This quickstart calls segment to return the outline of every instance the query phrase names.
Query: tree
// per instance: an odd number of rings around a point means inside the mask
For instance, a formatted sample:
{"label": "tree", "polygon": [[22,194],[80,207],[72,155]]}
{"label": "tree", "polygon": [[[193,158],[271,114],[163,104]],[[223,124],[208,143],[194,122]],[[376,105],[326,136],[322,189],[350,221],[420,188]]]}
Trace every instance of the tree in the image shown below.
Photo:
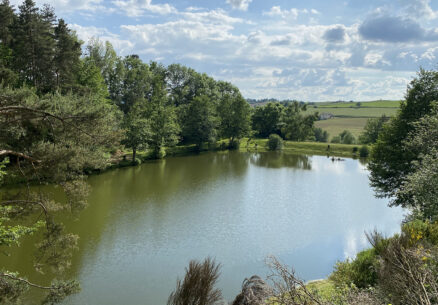
{"label": "tree", "polygon": [[218,124],[215,109],[215,104],[205,95],[201,95],[200,97],[196,97],[191,103],[180,107],[181,115],[180,121],[182,132],[182,136],[184,140],[190,143],[195,143],[200,148],[204,142],[212,142],[216,140]]}
{"label": "tree", "polygon": [[[219,90],[222,95],[219,101],[218,110],[218,115],[220,119],[219,130],[221,136],[232,139],[230,140],[234,142],[234,139],[240,139],[248,133],[250,129],[250,116],[251,112],[249,104],[243,98],[237,88],[231,88],[235,90],[234,93],[227,93],[223,90]],[[230,84],[228,85],[234,87]]]}
{"label": "tree", "polygon": [[178,135],[180,131],[174,106],[170,105],[167,98],[164,80],[159,76],[155,76],[152,84],[153,88],[152,96],[148,105],[148,115],[150,122],[150,137],[147,142],[152,147],[153,151],[154,157],[159,158],[163,158],[165,154],[164,146],[174,146],[178,141]]}
{"label": "tree", "polygon": [[[61,271],[68,266],[72,251],[77,245],[77,236],[64,232],[62,224],[56,222],[52,213],[59,210],[71,210],[85,206],[88,188],[82,178],[87,170],[103,168],[108,164],[106,153],[118,139],[116,110],[98,96],[79,97],[71,95],[61,96],[57,94],[38,97],[34,90],[28,89],[13,90],[0,87],[0,158],[4,160],[0,170],[3,184],[9,178],[19,179],[28,186],[31,182],[35,185],[32,189],[28,187],[15,194],[0,194],[0,245],[3,254],[10,246],[18,243],[22,237],[42,229],[43,240],[37,245],[37,269],[42,271],[48,268]],[[0,302],[16,301],[28,288],[37,288],[47,292],[46,303],[52,303],[60,301],[67,295],[78,291],[79,287],[77,281],[54,281],[51,286],[45,287],[29,281],[18,273],[2,270],[0,274]],[[63,189],[67,200],[63,203],[55,201],[38,187],[48,182],[55,183]],[[42,218],[36,224],[28,218],[36,214],[41,214]],[[16,219],[29,220],[20,225],[14,225]],[[5,160],[10,160],[5,168]]]}
{"label": "tree", "polygon": [[11,46],[14,54],[14,70],[18,72],[22,82],[35,87],[42,93],[48,92],[53,89],[55,82],[52,66],[52,62],[54,57],[54,47],[55,43],[54,36],[54,25],[56,18],[53,9],[49,6],[45,5],[41,10],[37,8],[33,0],[25,0],[19,8],[19,13],[13,25],[13,42]]}
{"label": "tree", "polygon": [[400,202],[400,205],[413,211],[415,215],[423,219],[428,219],[433,221],[438,218],[438,119],[438,105],[435,105],[431,114],[425,116],[413,125],[414,127],[405,142],[405,146],[410,150],[418,154],[418,160],[412,162],[412,171],[407,175],[402,188],[396,194],[396,202]]}
{"label": "tree", "polygon": [[14,10],[12,6],[10,5],[10,1],[8,0],[3,0],[0,4],[0,41],[1,45],[5,47],[9,47],[12,40],[11,25],[12,27],[15,17]]}
{"label": "tree", "polygon": [[252,127],[258,137],[268,137],[269,135],[274,133],[279,134],[281,133],[280,129],[280,125],[283,111],[284,111],[284,106],[279,103],[274,103],[270,102],[264,106],[255,108],[252,118]]}
{"label": "tree", "polygon": [[121,110],[125,113],[129,112],[130,108],[138,102],[149,98],[151,93],[151,73],[148,65],[142,62],[137,55],[132,55],[125,57],[124,62],[123,60],[124,65],[122,94],[119,106]]}
{"label": "tree", "polygon": [[353,134],[348,130],[344,130],[343,132],[339,134],[340,139],[340,143],[345,144],[355,144],[356,142],[356,140]]}
{"label": "tree", "polygon": [[149,120],[146,118],[145,111],[139,103],[134,105],[128,113],[124,115],[123,127],[125,131],[124,140],[123,138],[122,143],[126,147],[132,149],[132,162],[135,163],[136,161],[136,154],[138,150],[144,148],[147,144],[151,133]]}
{"label": "tree", "polygon": [[[431,112],[432,106],[432,102],[438,100],[438,72],[434,71],[426,71],[421,69],[417,76],[408,86],[406,97],[406,101],[402,102],[400,109],[397,115],[388,122],[384,127],[371,151],[371,159],[368,166],[371,172],[370,177],[371,184],[374,188],[377,196],[382,197],[394,198],[402,188],[407,176],[415,170],[412,162],[418,160],[419,156],[417,151],[411,149],[405,145],[405,141],[409,133],[414,129],[414,125],[412,124]],[[404,204],[396,199],[392,201],[392,205],[399,205]]]}
{"label": "tree", "polygon": [[363,133],[359,136],[359,142],[363,144],[369,144],[376,143],[380,132],[382,131],[384,123],[385,123],[390,119],[384,115],[380,116],[382,117],[376,118],[371,118],[367,120]]}
{"label": "tree", "polygon": [[286,106],[282,116],[282,125],[281,129],[283,137],[288,140],[299,141],[303,141],[307,139],[312,135],[314,123],[318,118],[318,114],[317,113],[309,115],[302,115],[301,112],[306,110],[306,105],[296,102],[292,102]]}
{"label": "tree", "polygon": [[81,48],[81,43],[75,34],[71,32],[64,20],[60,19],[55,29],[55,37],[56,43],[54,61],[54,70],[56,77],[56,87],[60,89],[64,92],[69,89],[73,88],[77,81],[76,77],[81,66],[80,57],[82,53]]}
{"label": "tree", "polygon": [[314,128],[314,131],[315,141],[320,142],[328,142],[329,135],[327,131],[326,131],[321,128]]}

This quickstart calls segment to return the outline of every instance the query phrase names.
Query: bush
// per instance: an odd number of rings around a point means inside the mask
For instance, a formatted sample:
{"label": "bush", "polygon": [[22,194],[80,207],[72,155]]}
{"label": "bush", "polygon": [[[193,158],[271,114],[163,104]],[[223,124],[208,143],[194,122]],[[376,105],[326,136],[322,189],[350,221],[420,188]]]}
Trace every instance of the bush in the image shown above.
{"label": "bush", "polygon": [[378,258],[376,252],[374,248],[372,248],[358,253],[355,259],[351,261],[347,260],[343,262],[339,262],[336,264],[334,272],[330,276],[330,280],[332,280],[338,288],[339,287],[349,286],[352,284],[359,288],[364,288],[376,285],[377,281]]}
{"label": "bush", "polygon": [[279,135],[275,134],[271,134],[269,137],[268,144],[268,149],[271,150],[278,150],[282,149],[283,144],[283,140],[282,139]]}
{"label": "bush", "polygon": [[231,150],[238,150],[240,146],[240,141],[236,139],[232,140],[230,140],[228,147]]}
{"label": "bush", "polygon": [[142,162],[140,158],[135,158],[135,160],[132,160],[132,164],[135,165],[140,165]]}
{"label": "bush", "polygon": [[362,145],[359,151],[359,153],[360,157],[365,158],[369,156],[369,150],[367,146],[366,145]]}
{"label": "bush", "polygon": [[340,136],[336,136],[332,138],[331,143],[341,143],[341,137]]}
{"label": "bush", "polygon": [[326,131],[321,128],[315,128],[314,131],[315,141],[320,142],[328,142],[329,135],[327,131]]}
{"label": "bush", "polygon": [[167,305],[190,305],[194,304],[211,305],[215,304],[222,299],[221,291],[215,287],[220,274],[220,264],[217,264],[214,260],[207,258],[203,263],[194,260],[190,261],[189,266],[186,270],[185,276],[183,280],[178,279],[176,289],[171,294],[168,299]]}
{"label": "bush", "polygon": [[356,143],[356,139],[355,138],[351,132],[347,130],[345,130],[340,134],[339,135],[341,139],[341,143],[344,144],[354,144]]}
{"label": "bush", "polygon": [[355,153],[359,152],[358,151],[358,147],[353,147],[353,148],[352,152]]}

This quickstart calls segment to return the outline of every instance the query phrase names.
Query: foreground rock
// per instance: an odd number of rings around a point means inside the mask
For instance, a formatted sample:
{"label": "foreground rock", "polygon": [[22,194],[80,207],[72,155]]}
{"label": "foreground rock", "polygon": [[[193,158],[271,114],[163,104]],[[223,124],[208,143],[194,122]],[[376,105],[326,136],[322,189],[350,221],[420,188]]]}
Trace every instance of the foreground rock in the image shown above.
{"label": "foreground rock", "polygon": [[249,279],[245,279],[242,285],[242,290],[240,294],[236,296],[235,300],[233,301],[232,305],[260,305],[265,304],[265,302],[272,294],[272,288],[263,280],[258,276],[254,275]]}

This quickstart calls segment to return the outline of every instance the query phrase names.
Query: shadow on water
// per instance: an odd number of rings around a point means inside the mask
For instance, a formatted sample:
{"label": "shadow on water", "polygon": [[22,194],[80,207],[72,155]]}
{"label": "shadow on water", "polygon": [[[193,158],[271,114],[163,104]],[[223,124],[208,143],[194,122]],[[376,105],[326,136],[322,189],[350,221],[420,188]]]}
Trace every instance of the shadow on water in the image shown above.
{"label": "shadow on water", "polygon": [[299,169],[308,170],[312,170],[311,162],[308,156],[304,155],[289,154],[285,152],[279,151],[273,152],[253,153],[249,155],[251,164],[261,167],[272,168],[276,169],[285,167]]}

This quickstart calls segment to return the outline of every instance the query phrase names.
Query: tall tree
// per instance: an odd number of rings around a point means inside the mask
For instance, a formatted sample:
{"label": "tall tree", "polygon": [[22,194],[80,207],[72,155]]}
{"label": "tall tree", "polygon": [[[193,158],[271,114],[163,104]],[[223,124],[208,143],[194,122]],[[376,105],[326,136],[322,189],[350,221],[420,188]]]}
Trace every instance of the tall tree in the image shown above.
{"label": "tall tree", "polygon": [[306,111],[306,105],[301,104],[297,102],[292,102],[287,105],[283,113],[282,120],[282,126],[281,130],[283,135],[285,139],[296,141],[303,141],[307,139],[312,136],[313,132],[314,123],[318,118],[317,114],[304,115],[300,112]]}
{"label": "tall tree", "polygon": [[145,99],[148,99],[151,93],[151,73],[147,64],[143,63],[137,55],[129,55],[124,60],[124,75],[123,84],[122,95],[119,106],[122,111],[126,113],[130,110],[132,106],[136,104],[136,103]]}
{"label": "tall tree", "polygon": [[184,140],[190,143],[195,143],[200,148],[204,142],[216,142],[218,121],[215,108],[216,108],[215,103],[209,99],[209,97],[205,95],[200,96],[195,98],[190,104],[180,107],[181,111],[181,122],[182,136]]}
{"label": "tall tree", "polygon": [[55,36],[56,44],[54,60],[54,70],[56,77],[56,87],[64,91],[72,88],[77,81],[76,77],[81,66],[80,57],[82,53],[81,48],[81,43],[76,36],[68,27],[64,20],[60,19],[55,29]]}
{"label": "tall tree", "polygon": [[359,140],[362,144],[371,144],[377,142],[378,137],[380,132],[383,130],[383,125],[390,119],[384,115],[380,116],[382,117],[376,118],[372,118],[367,120],[363,133],[360,135]]}
{"label": "tall tree", "polygon": [[232,142],[236,139],[239,139],[248,134],[250,127],[250,116],[251,112],[249,104],[246,101],[239,93],[233,95],[225,94],[220,100],[218,108],[218,114],[220,122],[219,126],[220,134],[222,137],[230,138]]}
{"label": "tall tree", "polygon": [[12,40],[12,38],[11,27],[14,21],[15,17],[14,10],[12,6],[11,5],[9,0],[3,0],[0,4],[0,45],[1,45],[5,47],[9,47]]}
{"label": "tall tree", "polygon": [[165,156],[165,146],[172,146],[178,143],[178,135],[180,131],[174,106],[169,104],[164,80],[161,75],[155,75],[152,84],[153,90],[152,95],[148,104],[149,111],[148,115],[150,122],[150,136],[148,143],[153,150],[154,156],[158,158],[161,158]]}
{"label": "tall tree", "polygon": [[413,161],[418,160],[419,153],[405,146],[404,142],[408,135],[414,128],[413,123],[431,112],[432,106],[432,102],[438,100],[438,71],[428,71],[421,69],[416,77],[408,86],[405,98],[406,100],[402,103],[398,114],[387,123],[380,134],[377,143],[373,147],[371,154],[371,159],[368,166],[371,172],[370,179],[377,195],[381,197],[395,198],[392,204],[397,205],[401,205],[404,203],[397,199],[396,195],[402,188],[406,178],[413,170]]}
{"label": "tall tree", "polygon": [[284,110],[284,106],[279,103],[273,103],[271,102],[263,106],[255,108],[252,118],[252,127],[255,132],[257,136],[263,137],[267,137],[271,134],[281,134],[280,126],[281,122],[282,114]]}

